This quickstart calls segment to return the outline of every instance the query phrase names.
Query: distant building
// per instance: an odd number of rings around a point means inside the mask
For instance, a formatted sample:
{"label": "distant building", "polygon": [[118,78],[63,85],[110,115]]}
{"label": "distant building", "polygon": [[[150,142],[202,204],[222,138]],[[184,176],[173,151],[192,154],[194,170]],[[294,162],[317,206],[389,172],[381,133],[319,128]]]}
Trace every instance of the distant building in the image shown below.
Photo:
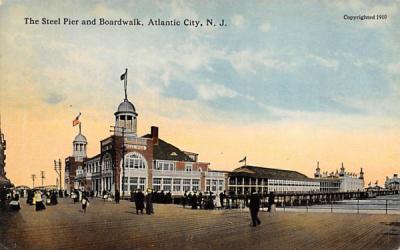
{"label": "distant building", "polygon": [[319,162],[317,162],[317,166],[316,171],[314,175],[314,179],[320,182],[320,192],[343,192],[356,191],[360,191],[364,190],[364,173],[362,167],[358,176],[356,173],[345,172],[345,170],[343,162],[339,173],[338,171],[329,173],[325,172],[321,173],[321,170],[319,166]]}
{"label": "distant building", "polygon": [[385,186],[386,189],[395,190],[400,190],[400,177],[399,179],[398,174],[394,174],[393,177],[389,178],[390,177],[386,177]]}
{"label": "distant building", "polygon": [[277,169],[246,165],[234,170],[228,174],[229,180],[228,185],[229,191],[238,194],[249,194],[253,192],[263,193],[278,192],[282,193],[299,192],[303,192],[320,191],[320,183],[313,179],[307,177],[307,176],[296,171]]}
{"label": "distant building", "polygon": [[92,191],[99,195],[105,190],[112,193],[118,190],[128,196],[130,192],[139,189],[144,190],[151,188],[156,191],[170,192],[174,195],[183,195],[185,191],[202,192],[210,190],[217,193],[222,192],[226,189],[226,173],[221,171],[212,171],[207,162],[199,162],[197,153],[184,151],[159,137],[159,128],[152,125],[150,133],[143,136],[137,136],[137,120],[138,114],[134,106],[128,99],[125,91],[125,99],[119,105],[114,115],[115,119],[114,134],[100,141],[100,153],[92,157],[88,157],[86,152],[88,141],[80,131],[73,141],[73,154],[65,159],[65,183],[68,190],[77,189]]}
{"label": "distant building", "polygon": [[5,151],[6,149],[6,142],[5,137],[1,130],[1,120],[0,122],[0,188],[6,186],[10,186],[11,184],[11,182],[6,178],[6,174],[5,170],[6,162],[5,163],[6,157]]}

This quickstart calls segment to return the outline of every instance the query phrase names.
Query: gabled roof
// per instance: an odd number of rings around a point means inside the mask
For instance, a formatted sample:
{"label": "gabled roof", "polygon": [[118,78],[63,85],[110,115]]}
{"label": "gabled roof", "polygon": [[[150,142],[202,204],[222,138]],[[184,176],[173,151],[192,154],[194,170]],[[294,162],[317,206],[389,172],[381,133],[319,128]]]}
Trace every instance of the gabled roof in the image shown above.
{"label": "gabled roof", "polygon": [[[153,158],[159,160],[182,161],[189,162],[194,162],[192,159],[181,150],[173,145],[159,138],[158,140],[158,144],[153,146]],[[152,134],[147,134],[141,137],[145,138],[152,138]]]}
{"label": "gabled roof", "polygon": [[255,166],[251,166],[247,165],[248,166],[243,166],[234,170],[230,173],[229,174],[230,177],[245,177],[262,178],[280,180],[286,180],[307,181],[314,181],[314,180],[307,177],[307,176],[296,171],[278,169],[262,167]]}

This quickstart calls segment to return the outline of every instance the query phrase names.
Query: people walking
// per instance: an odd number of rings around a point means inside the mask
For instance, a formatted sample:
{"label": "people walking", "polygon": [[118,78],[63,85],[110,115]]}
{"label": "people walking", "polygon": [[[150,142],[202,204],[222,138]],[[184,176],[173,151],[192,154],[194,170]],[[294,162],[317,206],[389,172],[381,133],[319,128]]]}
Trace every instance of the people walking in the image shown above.
{"label": "people walking", "polygon": [[82,205],[82,209],[83,213],[86,213],[87,206],[89,205],[89,200],[86,195],[83,195],[82,198],[82,202],[81,200]]}
{"label": "people walking", "polygon": [[145,197],[146,209],[146,214],[150,215],[154,213],[152,198],[153,198],[152,195],[152,191],[153,190],[149,189],[148,188],[147,193]]}
{"label": "people walking", "polygon": [[198,199],[196,193],[194,193],[192,197],[191,203],[192,207],[192,209],[197,209],[198,205],[197,200]]}
{"label": "people walking", "polygon": [[19,194],[18,193],[14,191],[13,196],[12,194],[12,199],[10,203],[10,207],[12,211],[16,211],[20,210],[21,206],[20,208]]}
{"label": "people walking", "polygon": [[268,202],[268,212],[272,213],[274,211],[272,210],[276,210],[274,208],[275,204],[274,206],[275,200],[275,196],[273,192],[271,192],[269,193]]}
{"label": "people walking", "polygon": [[260,204],[260,198],[257,193],[254,192],[250,197],[250,202],[249,206],[252,222],[252,224],[254,227],[260,224],[262,223],[258,217],[258,215]]}
{"label": "people walking", "polygon": [[119,190],[116,190],[115,195],[115,200],[116,204],[119,204],[120,198],[120,194]]}
{"label": "people walking", "polygon": [[141,191],[140,188],[135,196],[135,200],[136,212],[138,215],[140,210],[141,214],[143,214],[144,204],[144,195]]}
{"label": "people walking", "polygon": [[37,190],[35,193],[35,201],[36,211],[38,211],[46,209],[45,205],[43,203],[42,194],[40,190]]}
{"label": "people walking", "polygon": [[224,206],[225,190],[223,193],[222,191],[219,195],[219,203],[221,208],[225,207]]}
{"label": "people walking", "polygon": [[188,197],[187,196],[187,191],[185,191],[184,196],[182,198],[182,203],[184,209],[185,207],[186,206]]}

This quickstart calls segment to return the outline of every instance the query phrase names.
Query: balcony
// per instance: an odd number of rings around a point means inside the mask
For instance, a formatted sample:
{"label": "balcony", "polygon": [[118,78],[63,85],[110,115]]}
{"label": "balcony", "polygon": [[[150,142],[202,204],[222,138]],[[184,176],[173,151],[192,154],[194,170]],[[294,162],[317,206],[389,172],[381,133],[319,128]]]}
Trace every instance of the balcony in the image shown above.
{"label": "balcony", "polygon": [[169,171],[157,170],[153,170],[153,177],[171,176],[172,177],[196,177],[200,178],[201,174],[200,172],[194,171]]}

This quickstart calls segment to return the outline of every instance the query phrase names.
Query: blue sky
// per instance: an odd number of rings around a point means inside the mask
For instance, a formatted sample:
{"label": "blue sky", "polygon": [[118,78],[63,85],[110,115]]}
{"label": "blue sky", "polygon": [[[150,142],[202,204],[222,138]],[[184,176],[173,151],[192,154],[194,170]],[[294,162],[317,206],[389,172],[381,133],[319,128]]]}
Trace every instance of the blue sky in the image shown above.
{"label": "blue sky", "polygon": [[[229,119],[240,119],[239,113],[244,112],[249,119],[258,120],[291,119],[287,112],[326,113],[361,116],[378,115],[399,117],[399,45],[398,17],[399,1],[376,2],[298,1],[230,2],[161,1],[111,2],[72,2],[56,4],[44,1],[38,3],[3,1],[0,11],[5,34],[14,29],[20,30],[22,39],[29,39],[32,55],[20,63],[29,62],[42,71],[33,78],[40,88],[46,87],[42,100],[50,105],[66,102],[75,102],[74,97],[67,96],[77,86],[84,86],[100,96],[110,92],[119,93],[120,87],[116,77],[127,66],[131,75],[130,88],[131,93],[153,89],[159,98],[167,100],[174,99],[208,108]],[[63,27],[25,26],[20,18],[28,13],[33,17],[75,17],[81,19],[103,18],[110,19],[118,18],[131,19],[137,17],[145,21],[151,18],[204,20],[208,18],[225,19],[228,26],[223,28],[151,27],[136,28],[118,27]],[[390,15],[387,21],[349,21],[343,19],[343,15],[373,14],[382,12]],[[83,76],[77,82],[65,84],[68,79],[57,76],[54,72],[69,68],[71,74]],[[17,13],[18,17],[8,18],[12,13]],[[85,60],[77,60],[81,55]],[[140,78],[141,84],[134,80]],[[81,64],[77,70],[76,63]]]}

